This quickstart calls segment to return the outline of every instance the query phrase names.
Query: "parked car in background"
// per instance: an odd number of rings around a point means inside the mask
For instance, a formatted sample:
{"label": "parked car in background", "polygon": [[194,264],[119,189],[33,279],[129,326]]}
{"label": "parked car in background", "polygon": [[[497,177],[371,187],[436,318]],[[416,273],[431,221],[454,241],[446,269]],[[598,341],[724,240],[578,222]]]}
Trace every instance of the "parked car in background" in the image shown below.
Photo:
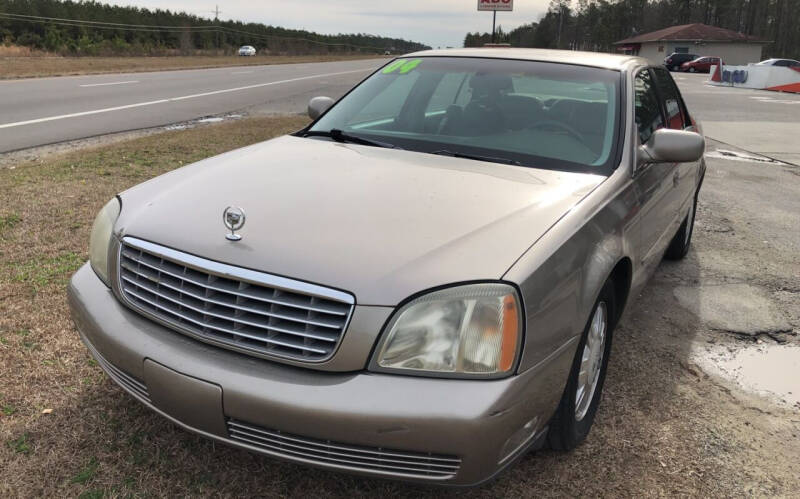
{"label": "parked car in background", "polygon": [[664,58],[664,65],[671,71],[678,71],[683,63],[691,61],[697,59],[699,56],[695,54],[683,53],[673,53]]}
{"label": "parked car in background", "polygon": [[689,252],[697,198],[705,171],[703,137],[666,68],[632,56],[550,50],[481,48],[419,52],[390,61],[335,103],[325,96],[312,99],[307,110],[314,122],[298,132],[211,158],[140,184],[112,198],[96,217],[90,238],[90,260],[72,278],[68,293],[71,312],[83,342],[109,376],[136,399],[184,428],[233,446],[306,465],[370,476],[467,486],[489,480],[532,448],[573,449],[587,437],[599,407],[615,326],[631,298],[636,297],[663,257],[681,259]]}
{"label": "parked car in background", "polygon": [[681,65],[680,70],[684,72],[696,73],[709,73],[711,67],[720,63],[720,57],[714,57],[702,56],[704,57],[699,57],[691,61],[686,62]]}
{"label": "parked car in background", "polygon": [[248,45],[240,47],[238,54],[240,56],[255,56],[256,54],[256,49],[251,46]]}
{"label": "parked car in background", "polygon": [[796,68],[800,69],[800,61],[790,59],[772,58],[760,62],[755,65],[773,66],[784,67]]}

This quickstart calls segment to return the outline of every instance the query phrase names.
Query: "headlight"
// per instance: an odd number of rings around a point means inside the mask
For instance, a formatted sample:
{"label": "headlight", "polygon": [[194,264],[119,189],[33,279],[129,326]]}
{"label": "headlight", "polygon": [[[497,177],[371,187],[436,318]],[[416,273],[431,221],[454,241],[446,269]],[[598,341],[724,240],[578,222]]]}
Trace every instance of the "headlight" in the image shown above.
{"label": "headlight", "polygon": [[510,374],[515,366],[522,335],[522,312],[515,288],[505,283],[465,285],[434,292],[415,299],[397,311],[384,332],[372,366],[377,370],[389,370],[414,374],[449,375],[455,377],[496,377]]}
{"label": "headlight", "polygon": [[108,256],[113,227],[120,213],[120,203],[116,197],[105,205],[100,211],[96,217],[92,227],[89,248],[91,266],[100,279],[109,287],[108,270]]}

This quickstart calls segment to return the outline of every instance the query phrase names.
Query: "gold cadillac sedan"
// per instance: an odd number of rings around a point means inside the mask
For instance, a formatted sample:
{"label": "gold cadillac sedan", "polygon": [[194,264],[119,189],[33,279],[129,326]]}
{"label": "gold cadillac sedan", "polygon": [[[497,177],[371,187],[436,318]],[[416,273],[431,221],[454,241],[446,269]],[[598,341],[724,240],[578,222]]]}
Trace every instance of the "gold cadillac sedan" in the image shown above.
{"label": "gold cadillac sedan", "polygon": [[568,451],[586,439],[599,407],[615,324],[664,256],[678,260],[689,251],[697,197],[704,176],[704,139],[667,70],[635,57],[563,51],[488,48],[419,52],[389,62],[337,101],[318,96],[308,105],[313,124],[293,134],[223,154],[174,171],[122,192],[101,210],[92,228],[89,262],[74,275],[68,291],[72,315],[86,347],[112,379],[142,403],[187,430],[230,445],[293,462],[376,477],[468,486],[490,479],[528,451],[545,446]]}

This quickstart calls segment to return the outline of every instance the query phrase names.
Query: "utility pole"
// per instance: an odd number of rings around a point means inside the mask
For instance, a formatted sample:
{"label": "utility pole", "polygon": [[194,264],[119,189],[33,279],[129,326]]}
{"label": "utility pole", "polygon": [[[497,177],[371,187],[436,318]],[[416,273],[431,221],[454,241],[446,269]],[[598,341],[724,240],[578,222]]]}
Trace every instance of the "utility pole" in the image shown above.
{"label": "utility pole", "polygon": [[211,12],[215,14],[214,22],[215,20],[215,26],[218,28],[215,30],[216,34],[216,46],[218,50],[220,48],[219,31],[219,15],[223,12],[219,10],[219,6],[217,4],[214,11]]}
{"label": "utility pole", "polygon": [[496,19],[496,15],[497,11],[495,9],[493,12],[493,21],[492,36],[491,41],[494,45],[495,41],[495,33]]}
{"label": "utility pole", "polygon": [[557,41],[557,49],[560,49],[561,41],[561,36],[563,21],[563,4],[559,2],[559,23]]}

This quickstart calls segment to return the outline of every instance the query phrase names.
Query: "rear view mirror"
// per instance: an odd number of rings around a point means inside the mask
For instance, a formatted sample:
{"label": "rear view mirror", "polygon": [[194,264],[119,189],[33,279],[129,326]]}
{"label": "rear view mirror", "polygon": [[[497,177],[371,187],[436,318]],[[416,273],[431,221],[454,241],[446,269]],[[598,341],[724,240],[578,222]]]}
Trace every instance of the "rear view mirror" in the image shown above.
{"label": "rear view mirror", "polygon": [[308,115],[312,120],[316,120],[318,118],[334,104],[334,100],[332,98],[324,96],[313,97],[309,102],[307,110]]}
{"label": "rear view mirror", "polygon": [[697,161],[703,156],[705,148],[705,141],[703,136],[695,132],[669,129],[659,129],[654,132],[646,143],[638,147],[637,161],[638,165],[649,163],[669,163],[692,162]]}

